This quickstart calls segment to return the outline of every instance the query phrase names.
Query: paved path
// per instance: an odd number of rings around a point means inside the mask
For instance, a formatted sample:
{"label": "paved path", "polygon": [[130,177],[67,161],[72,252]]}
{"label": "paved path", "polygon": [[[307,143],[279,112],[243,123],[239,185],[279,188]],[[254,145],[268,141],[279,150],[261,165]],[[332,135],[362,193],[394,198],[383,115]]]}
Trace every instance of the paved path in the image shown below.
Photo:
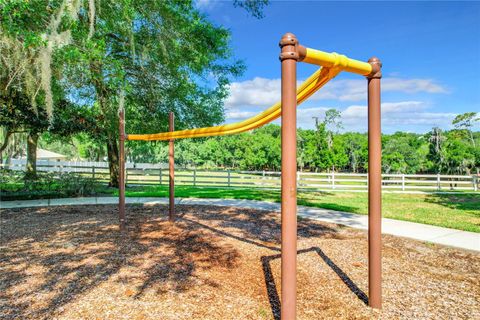
{"label": "paved path", "polygon": [[[475,233],[421,224],[384,218],[382,220],[382,233],[387,234],[410,238],[418,240],[476,251],[480,252],[480,233]],[[327,222],[339,224],[360,229],[368,229],[368,216],[338,211],[302,206],[298,206],[298,212],[299,216]],[[118,198],[114,197],[94,197],[90,198],[72,198],[41,200],[7,201],[0,202],[0,208],[14,208],[44,206],[75,205],[98,204],[114,204],[118,203]],[[177,198],[176,204],[203,205],[232,206],[243,208],[249,208],[265,210],[280,210],[280,204],[269,202],[249,200],[217,199]],[[126,198],[126,203],[168,204],[168,198]]]}

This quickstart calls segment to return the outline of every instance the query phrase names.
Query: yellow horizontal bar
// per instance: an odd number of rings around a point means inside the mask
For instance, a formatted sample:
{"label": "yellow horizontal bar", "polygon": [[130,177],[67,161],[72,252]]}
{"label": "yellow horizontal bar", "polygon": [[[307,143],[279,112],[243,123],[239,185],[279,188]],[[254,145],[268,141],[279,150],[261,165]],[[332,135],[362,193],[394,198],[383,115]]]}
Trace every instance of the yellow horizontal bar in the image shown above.
{"label": "yellow horizontal bar", "polygon": [[308,63],[318,65],[329,68],[339,68],[344,71],[350,72],[366,76],[372,72],[372,67],[369,63],[349,58],[347,56],[334,53],[329,53],[309,48],[306,48],[306,52],[305,56],[302,61]]}
{"label": "yellow horizontal bar", "polygon": [[[143,140],[147,141],[158,140],[165,140],[185,138],[190,138],[225,135],[243,132],[257,128],[277,119],[281,116],[281,103],[279,101],[271,107],[255,116],[239,122],[211,127],[193,129],[159,133],[153,134],[127,134],[127,140]],[[297,90],[297,103],[300,104],[313,94],[341,71],[340,69],[320,68],[305,81]]]}

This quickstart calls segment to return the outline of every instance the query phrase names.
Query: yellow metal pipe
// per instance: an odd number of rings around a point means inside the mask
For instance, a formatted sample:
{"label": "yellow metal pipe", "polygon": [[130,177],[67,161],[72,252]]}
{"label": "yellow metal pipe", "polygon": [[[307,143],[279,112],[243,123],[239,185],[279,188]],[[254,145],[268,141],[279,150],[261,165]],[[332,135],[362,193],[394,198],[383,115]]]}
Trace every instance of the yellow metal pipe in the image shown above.
{"label": "yellow metal pipe", "polygon": [[299,51],[302,62],[318,65],[329,68],[339,68],[343,71],[350,72],[366,76],[372,73],[372,67],[369,63],[349,58],[347,56],[334,53],[329,53],[301,46],[299,46]]}
{"label": "yellow metal pipe", "polygon": [[[186,138],[191,138],[226,135],[231,134],[238,133],[254,129],[273,121],[281,116],[281,103],[277,102],[273,106],[251,118],[235,123],[211,127],[193,129],[159,133],[153,134],[129,134],[127,137],[128,140],[143,140],[147,141],[158,140],[164,140]],[[330,80],[336,76],[341,70],[337,68],[320,68],[301,85],[297,90],[297,104],[300,104],[313,94]]]}

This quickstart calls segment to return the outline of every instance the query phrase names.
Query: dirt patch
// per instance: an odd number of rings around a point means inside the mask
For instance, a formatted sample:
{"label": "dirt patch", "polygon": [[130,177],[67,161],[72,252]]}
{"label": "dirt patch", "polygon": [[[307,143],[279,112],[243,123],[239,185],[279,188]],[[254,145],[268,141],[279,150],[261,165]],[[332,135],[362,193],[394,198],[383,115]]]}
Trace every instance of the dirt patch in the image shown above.
{"label": "dirt patch", "polygon": [[[225,207],[195,206],[177,206],[178,219],[173,225],[166,220],[167,210],[165,206],[128,206],[128,231],[123,235],[118,231],[116,206],[96,205],[2,210],[0,230],[0,319],[256,319],[278,319],[280,288],[280,222],[278,213]],[[378,312],[367,307],[367,241],[365,232],[301,218],[299,222],[298,263],[298,319],[398,319],[427,318],[433,319],[480,318],[480,254],[388,236],[383,236],[384,310]]]}

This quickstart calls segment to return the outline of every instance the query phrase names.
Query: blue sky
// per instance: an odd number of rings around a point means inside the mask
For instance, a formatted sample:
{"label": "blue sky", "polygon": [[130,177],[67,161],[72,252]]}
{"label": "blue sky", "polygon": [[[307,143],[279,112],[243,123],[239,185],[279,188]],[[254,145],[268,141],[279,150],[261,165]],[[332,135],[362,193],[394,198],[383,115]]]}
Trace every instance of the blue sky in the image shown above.
{"label": "blue sky", "polygon": [[[383,90],[382,94],[383,122],[383,132],[390,133],[397,131],[425,132],[436,126],[448,129],[456,114],[471,111],[480,111],[480,2],[374,2],[272,1],[264,10],[265,18],[257,20],[227,1],[198,0],[197,5],[212,21],[229,29],[232,35],[231,43],[235,56],[245,62],[247,69],[243,76],[233,82],[230,89],[231,94],[225,105],[227,122],[238,121],[259,112],[278,100],[280,91],[280,70],[278,41],[284,32],[293,32],[304,46],[330,52],[334,51],[363,61],[374,55],[383,61]],[[299,107],[298,116],[298,126],[312,129],[314,121],[312,116],[322,117],[326,109],[335,108],[341,111],[346,131],[366,131],[366,80],[359,76],[344,73],[325,86],[321,91]],[[298,70],[298,80],[303,80],[315,70],[315,66],[300,64]]]}

